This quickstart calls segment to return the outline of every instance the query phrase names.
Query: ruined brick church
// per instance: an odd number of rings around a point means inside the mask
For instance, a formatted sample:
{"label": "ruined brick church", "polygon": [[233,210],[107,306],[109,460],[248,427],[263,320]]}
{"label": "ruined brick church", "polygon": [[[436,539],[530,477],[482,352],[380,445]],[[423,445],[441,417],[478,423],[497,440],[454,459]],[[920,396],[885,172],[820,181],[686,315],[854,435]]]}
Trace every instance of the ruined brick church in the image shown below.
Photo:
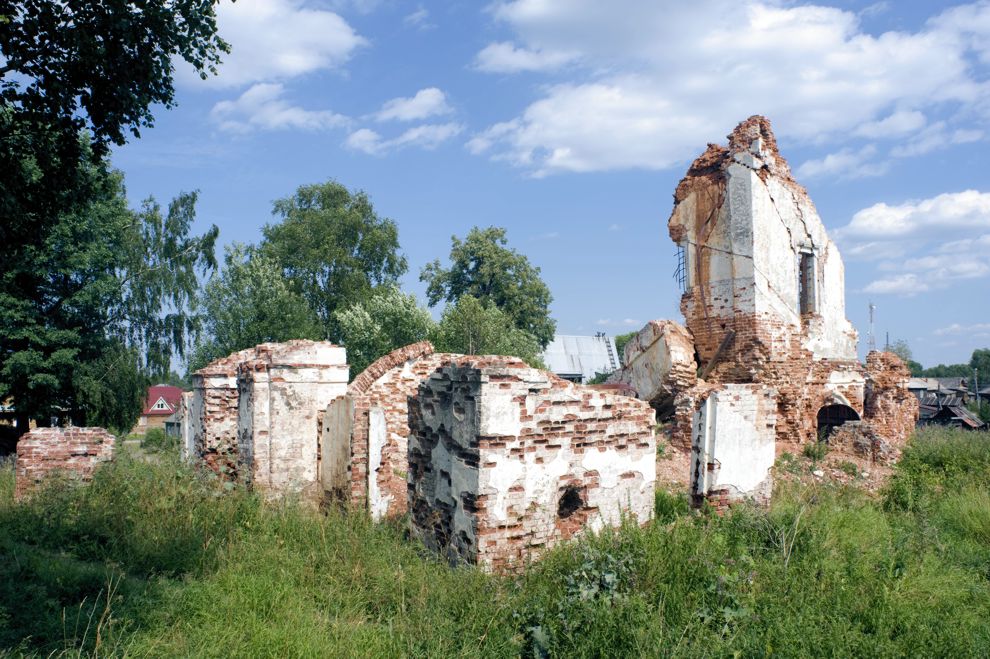
{"label": "ruined brick church", "polygon": [[[428,342],[405,346],[378,360],[350,381],[345,349],[325,342],[303,341],[260,345],[216,361],[197,372],[181,406],[182,453],[226,479],[241,481],[270,497],[286,496],[365,509],[374,519],[408,515],[412,534],[441,555],[498,570],[511,569],[585,529],[617,525],[625,518],[645,523],[651,518],[657,481],[657,431],[668,432],[672,450],[691,454],[689,481],[695,503],[709,502],[717,508],[745,499],[765,502],[771,494],[774,459],[784,449],[815,441],[844,442],[866,459],[880,463],[895,461],[917,418],[917,402],[905,388],[908,372],[897,356],[872,351],[861,365],[856,356],[857,334],[845,317],[842,261],[805,190],[793,178],[765,118],[754,116],[734,129],[726,146],[711,145],[691,166],[676,190],[668,228],[680,256],[684,322],[653,320],[625,347],[624,365],[603,388],[574,384],[510,357],[437,354]],[[94,432],[47,431],[30,433],[18,446],[18,496],[23,496],[51,469],[68,469],[87,479],[97,463],[112,457],[113,439]]]}

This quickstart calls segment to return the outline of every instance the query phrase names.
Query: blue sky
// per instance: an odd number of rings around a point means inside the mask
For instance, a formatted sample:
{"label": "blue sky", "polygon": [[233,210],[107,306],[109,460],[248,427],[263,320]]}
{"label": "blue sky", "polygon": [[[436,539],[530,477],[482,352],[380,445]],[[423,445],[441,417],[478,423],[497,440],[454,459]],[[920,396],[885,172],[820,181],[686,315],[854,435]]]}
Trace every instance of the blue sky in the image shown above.
{"label": "blue sky", "polygon": [[773,123],[781,151],[811,195],[845,259],[847,314],[860,332],[861,354],[866,348],[868,302],[876,303],[878,339],[906,339],[922,364],[965,362],[974,348],[990,346],[990,2],[791,2],[735,0],[655,1],[550,0],[411,2],[392,0],[242,0],[220,3],[220,33],[233,47],[217,77],[203,82],[182,65],[177,74],[177,108],[156,111],[156,126],[113,154],[134,203],[152,194],[163,204],[180,191],[200,190],[199,229],[218,224],[222,242],[257,242],[274,202],[304,184],[334,179],[369,194],[379,214],[396,220],[410,269],[403,286],[423,297],[417,273],[425,263],[449,253],[451,235],[463,236],[472,226],[505,226],[512,245],[539,267],[555,298],[551,309],[560,333],[628,332],[655,318],[680,318],[673,245],[665,233],[674,189],[692,159],[751,114],[765,114]]}

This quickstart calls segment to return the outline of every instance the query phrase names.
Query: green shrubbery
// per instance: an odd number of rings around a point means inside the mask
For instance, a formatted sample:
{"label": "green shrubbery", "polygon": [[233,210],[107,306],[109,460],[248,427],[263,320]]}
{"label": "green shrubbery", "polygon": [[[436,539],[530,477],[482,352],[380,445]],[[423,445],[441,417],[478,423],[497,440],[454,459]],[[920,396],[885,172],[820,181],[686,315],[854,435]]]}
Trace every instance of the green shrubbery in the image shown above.
{"label": "green shrubbery", "polygon": [[302,655],[307,656],[542,656],[751,656],[773,654],[792,656],[986,656],[990,650],[990,582],[990,444],[985,436],[931,430],[918,434],[880,500],[855,487],[785,485],[768,511],[739,507],[723,518],[691,511],[684,494],[657,494],[655,523],[641,529],[631,525],[563,546],[516,576],[496,577],[469,568],[449,568],[406,539],[402,523],[373,524],[361,513],[330,512],[326,517],[293,504],[268,505],[239,488],[223,494],[221,485],[164,455],[152,465],[123,458],[103,470],[89,488],[52,487],[27,505],[10,504],[14,477],[7,467],[0,477],[0,644],[42,656],[62,650],[154,656]]}
{"label": "green shrubbery", "polygon": [[141,447],[145,449],[158,452],[163,451],[177,451],[179,447],[179,438],[175,436],[167,434],[164,429],[158,428],[152,428],[147,430],[141,440]]}

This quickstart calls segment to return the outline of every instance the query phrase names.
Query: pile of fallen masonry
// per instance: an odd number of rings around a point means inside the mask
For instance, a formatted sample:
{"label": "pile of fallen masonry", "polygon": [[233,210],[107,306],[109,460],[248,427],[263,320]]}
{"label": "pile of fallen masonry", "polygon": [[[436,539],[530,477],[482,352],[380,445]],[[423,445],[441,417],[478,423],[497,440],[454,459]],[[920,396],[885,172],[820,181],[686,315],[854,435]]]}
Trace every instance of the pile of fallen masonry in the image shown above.
{"label": "pile of fallen masonry", "polygon": [[[657,479],[657,419],[668,429],[672,453],[686,457],[682,469],[695,501],[721,508],[742,500],[768,501],[777,454],[823,439],[874,464],[895,461],[917,418],[917,402],[906,390],[907,369],[890,353],[870,353],[864,368],[855,358],[856,334],[845,317],[842,262],[804,190],[793,179],[764,118],[754,117],[736,127],[726,148],[710,145],[678,187],[668,227],[686,262],[682,305],[686,326],[667,320],[652,321],[625,347],[624,366],[606,387],[581,386],[528,366],[517,358],[436,353],[428,341],[406,346],[379,359],[349,383],[345,349],[325,342],[301,341],[260,345],[220,359],[197,372],[179,410],[183,457],[272,497],[293,496],[324,504],[334,501],[367,511],[376,519],[408,514],[413,535],[442,555],[499,570],[512,568],[582,531],[617,525],[625,515],[645,524],[651,516]],[[50,471],[66,471],[85,481],[113,453],[113,439],[98,429],[45,430],[29,433],[18,445],[18,496],[24,496]]]}

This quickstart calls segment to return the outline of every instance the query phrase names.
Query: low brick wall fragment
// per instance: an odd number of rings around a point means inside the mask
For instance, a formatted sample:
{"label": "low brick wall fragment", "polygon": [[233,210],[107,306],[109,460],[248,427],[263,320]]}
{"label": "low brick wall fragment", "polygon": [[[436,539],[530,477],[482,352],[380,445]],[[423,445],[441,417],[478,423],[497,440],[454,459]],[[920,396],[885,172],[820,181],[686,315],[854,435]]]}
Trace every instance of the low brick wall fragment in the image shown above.
{"label": "low brick wall fragment", "polygon": [[652,515],[656,474],[655,413],[645,401],[577,385],[532,368],[514,357],[465,357],[442,366],[419,386],[418,394],[409,400],[409,496],[412,532],[429,547],[456,562],[476,563],[496,572],[514,568],[585,529],[595,530],[619,525],[625,516],[644,524]]}
{"label": "low brick wall fragment", "polygon": [[17,444],[15,499],[22,500],[49,476],[56,473],[74,481],[87,482],[91,480],[97,467],[113,458],[116,438],[105,429],[96,427],[71,427],[67,428],[35,428],[20,438]]}

